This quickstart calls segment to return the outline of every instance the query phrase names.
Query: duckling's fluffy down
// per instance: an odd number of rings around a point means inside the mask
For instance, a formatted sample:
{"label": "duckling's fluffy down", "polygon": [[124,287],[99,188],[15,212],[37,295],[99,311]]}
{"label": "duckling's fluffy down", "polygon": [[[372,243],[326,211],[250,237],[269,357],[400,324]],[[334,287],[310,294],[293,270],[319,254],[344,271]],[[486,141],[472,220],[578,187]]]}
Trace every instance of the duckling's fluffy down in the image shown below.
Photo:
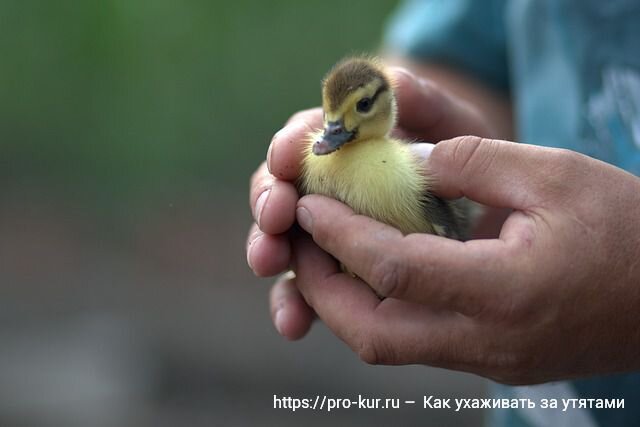
{"label": "duckling's fluffy down", "polygon": [[[351,207],[356,213],[365,215],[395,227],[405,234],[418,232],[431,233],[436,232],[425,214],[428,184],[426,176],[419,161],[404,142],[387,138],[379,138],[352,144],[346,144],[337,152],[323,157],[312,154],[312,141],[305,145],[305,157],[299,188],[303,194],[320,194],[337,199]],[[312,140],[317,140],[320,135],[311,135]]]}

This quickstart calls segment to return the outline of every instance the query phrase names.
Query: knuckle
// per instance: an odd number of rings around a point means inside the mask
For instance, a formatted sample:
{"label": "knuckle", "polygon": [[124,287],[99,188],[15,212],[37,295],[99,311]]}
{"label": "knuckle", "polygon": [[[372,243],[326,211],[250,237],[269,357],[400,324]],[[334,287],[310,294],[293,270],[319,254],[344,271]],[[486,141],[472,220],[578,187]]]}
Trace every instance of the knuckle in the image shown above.
{"label": "knuckle", "polygon": [[558,148],[554,149],[557,155],[557,161],[564,163],[574,164],[578,163],[582,156],[582,155],[572,150],[564,148]]}
{"label": "knuckle", "polygon": [[453,159],[456,165],[459,165],[459,174],[464,177],[468,178],[476,176],[478,174],[482,174],[489,170],[497,151],[497,141],[490,139],[482,138],[474,136],[464,136],[459,141],[453,155]]}
{"label": "knuckle", "polygon": [[397,256],[393,255],[386,255],[383,259],[373,263],[371,267],[371,271],[370,276],[372,284],[380,295],[384,297],[401,297],[406,294],[408,286],[408,280],[410,276],[408,272],[408,267],[406,261],[401,259]]}
{"label": "knuckle", "polygon": [[552,148],[554,149],[545,149],[544,154],[540,160],[544,165],[547,172],[536,181],[532,192],[537,204],[556,204],[560,199],[564,204],[568,196],[580,186],[576,186],[576,182],[580,182],[581,176],[584,172],[580,169],[578,154],[569,150]]}
{"label": "knuckle", "polygon": [[563,148],[544,148],[540,150],[544,155],[544,161],[549,169],[555,172],[562,172],[571,171],[578,166],[581,158],[581,155],[571,150]]}
{"label": "knuckle", "polygon": [[395,363],[394,353],[392,348],[388,345],[385,345],[384,341],[376,334],[371,332],[367,332],[358,337],[355,349],[356,352],[361,361],[370,365],[386,365]]}
{"label": "knuckle", "polygon": [[374,345],[368,340],[364,340],[360,342],[356,350],[357,354],[361,361],[368,364],[372,365],[376,365],[380,363],[378,357],[376,349]]}
{"label": "knuckle", "polygon": [[470,135],[466,135],[446,141],[447,155],[457,164],[464,164],[470,156],[477,148],[481,142],[482,138]]}
{"label": "knuckle", "polygon": [[540,372],[538,359],[535,355],[539,353],[539,349],[527,344],[513,345],[503,351],[493,358],[492,363],[492,368],[493,374],[489,376],[496,381],[504,384],[513,385],[519,385],[530,384],[536,381],[536,375]]}
{"label": "knuckle", "polygon": [[[575,185],[576,180],[583,178],[587,172],[588,168],[586,168],[584,163],[585,159],[584,155],[568,149],[557,149],[554,157],[552,160],[555,166],[554,169],[558,171],[557,184],[562,186],[564,191],[571,191]],[[569,182],[573,185],[568,185]]]}

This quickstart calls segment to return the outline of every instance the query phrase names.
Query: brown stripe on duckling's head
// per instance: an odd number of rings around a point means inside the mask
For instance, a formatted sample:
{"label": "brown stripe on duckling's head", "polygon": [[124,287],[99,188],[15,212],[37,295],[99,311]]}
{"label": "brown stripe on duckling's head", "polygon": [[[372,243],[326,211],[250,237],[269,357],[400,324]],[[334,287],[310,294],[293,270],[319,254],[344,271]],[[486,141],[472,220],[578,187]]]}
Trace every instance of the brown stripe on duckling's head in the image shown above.
{"label": "brown stripe on duckling's head", "polygon": [[379,69],[369,60],[361,58],[348,58],[336,64],[326,76],[323,82],[323,88],[325,101],[329,104],[324,107],[335,112],[352,92],[362,87],[375,80],[381,80],[381,86],[378,90],[379,93],[386,90],[390,87],[387,78],[380,69]]}

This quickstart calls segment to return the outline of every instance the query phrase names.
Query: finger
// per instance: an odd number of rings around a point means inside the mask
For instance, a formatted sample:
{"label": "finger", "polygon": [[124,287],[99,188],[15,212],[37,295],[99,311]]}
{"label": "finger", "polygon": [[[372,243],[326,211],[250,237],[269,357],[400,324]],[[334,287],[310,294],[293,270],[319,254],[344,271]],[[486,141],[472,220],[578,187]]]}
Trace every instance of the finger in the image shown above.
{"label": "finger", "polygon": [[374,348],[368,350],[375,363],[390,364],[409,364],[420,363],[450,369],[473,371],[482,365],[479,356],[481,349],[481,329],[475,321],[456,312],[437,310],[427,306],[408,302],[388,297],[377,307],[373,320],[372,330],[369,346]]}
{"label": "finger", "polygon": [[267,158],[268,167],[271,174],[280,179],[288,181],[294,181],[299,175],[303,157],[303,145],[307,140],[309,134],[314,131],[322,127],[322,110],[318,108],[298,112],[292,117],[282,129],[275,134],[272,140],[268,151]]}
{"label": "finger", "polygon": [[[498,238],[503,225],[511,212],[511,209],[503,208],[495,208],[487,206],[477,205],[469,208],[469,220],[473,222],[472,239],[481,239]],[[414,154],[420,159],[426,163],[427,159],[431,154],[436,145],[427,143],[412,143],[409,147]],[[433,185],[435,180],[432,172],[427,170],[426,166],[419,169],[430,179]]]}
{"label": "finger", "polygon": [[270,293],[270,305],[272,320],[279,334],[290,340],[296,340],[302,338],[309,330],[315,316],[313,309],[308,306],[295,284],[295,276],[291,271],[280,277],[273,286]]}
{"label": "finger", "polygon": [[405,69],[399,68],[392,68],[392,77],[396,83],[396,91],[398,102],[398,125],[415,137],[421,140],[435,142],[461,135],[477,135],[488,136],[492,133],[485,124],[485,120],[480,115],[471,105],[451,94],[441,87],[428,80],[417,77]]}
{"label": "finger", "polygon": [[291,253],[289,238],[284,234],[274,235],[266,234],[258,229],[257,225],[253,224],[247,239],[246,251],[247,255],[247,262],[249,266],[258,277],[270,277],[281,273],[289,268]]}
{"label": "finger", "polygon": [[564,161],[569,161],[562,151],[529,145],[497,140],[485,139],[473,136],[467,136],[439,142],[425,161],[425,167],[432,178],[432,191],[445,198],[456,198],[464,196],[474,201],[498,208],[526,209],[540,205],[546,194],[552,193],[549,184]]}
{"label": "finger", "polygon": [[367,363],[386,364],[426,363],[436,366],[463,368],[471,365],[478,352],[462,350],[471,347],[475,341],[473,333],[475,327],[473,322],[455,313],[436,312],[426,307],[391,299],[380,301],[367,285],[360,281],[340,272],[336,262],[307,238],[297,237],[293,241],[298,289],[327,326]]}
{"label": "finger", "polygon": [[[309,305],[314,308],[319,317],[326,321],[330,329],[335,315],[335,320],[342,321],[349,315],[364,317],[380,303],[378,296],[364,283],[342,272],[339,265],[335,259],[319,248],[306,236],[301,233],[292,237],[292,265],[296,274],[298,288]],[[341,298],[347,296],[358,303],[347,310],[340,310],[340,306],[344,308],[345,301]],[[318,293],[316,288],[322,288],[322,292]],[[317,295],[321,295],[321,300],[316,299]],[[332,315],[322,317],[324,313]]]}
{"label": "finger", "polygon": [[273,234],[285,233],[293,224],[295,220],[295,205],[298,199],[298,194],[296,188],[292,183],[277,179],[270,174],[267,169],[264,162],[254,174],[251,180],[250,197],[250,203],[255,221],[259,224],[260,229],[266,233]]}
{"label": "finger", "polygon": [[347,206],[332,199],[316,195],[303,197],[298,203],[297,216],[298,223],[312,235],[313,239],[320,247],[334,256],[377,291],[380,295],[452,310],[473,316],[500,301],[513,274],[511,263],[517,264],[516,259],[509,259],[510,242],[499,240],[478,240],[465,243],[428,234],[412,234],[405,237],[396,229],[367,217],[357,215]]}

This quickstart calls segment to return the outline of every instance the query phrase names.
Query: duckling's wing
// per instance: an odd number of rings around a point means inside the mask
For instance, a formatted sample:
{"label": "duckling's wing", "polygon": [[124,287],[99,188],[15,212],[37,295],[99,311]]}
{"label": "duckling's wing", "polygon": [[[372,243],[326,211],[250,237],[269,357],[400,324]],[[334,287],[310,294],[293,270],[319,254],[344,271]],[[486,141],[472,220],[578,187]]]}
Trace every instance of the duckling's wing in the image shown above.
{"label": "duckling's wing", "polygon": [[425,204],[425,213],[427,217],[432,224],[436,234],[441,236],[463,241],[469,238],[469,226],[467,218],[465,200],[459,200],[449,201],[433,195],[428,195]]}

